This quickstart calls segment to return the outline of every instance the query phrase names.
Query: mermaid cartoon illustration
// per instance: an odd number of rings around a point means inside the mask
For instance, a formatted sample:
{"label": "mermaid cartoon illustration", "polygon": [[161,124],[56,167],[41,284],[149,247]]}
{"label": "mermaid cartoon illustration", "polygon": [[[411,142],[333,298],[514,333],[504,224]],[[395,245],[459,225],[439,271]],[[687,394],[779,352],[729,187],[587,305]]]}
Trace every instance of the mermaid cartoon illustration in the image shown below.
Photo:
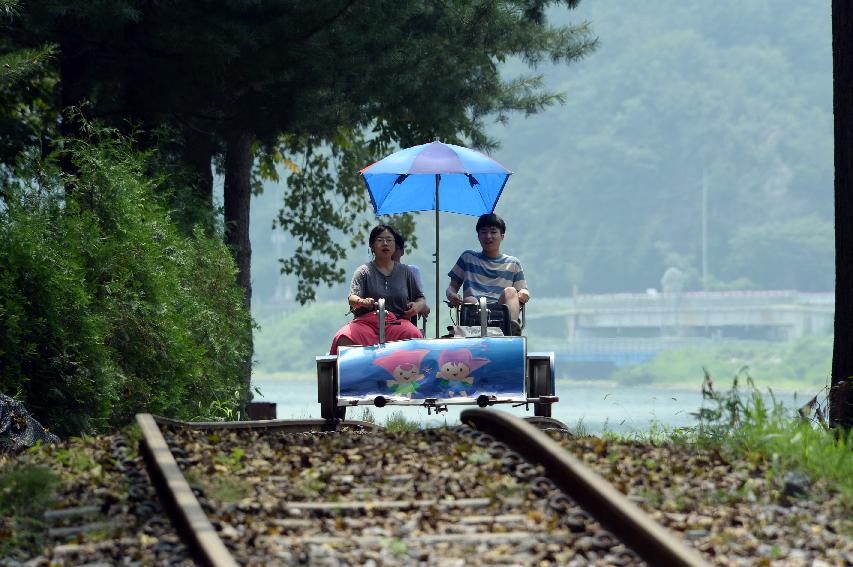
{"label": "mermaid cartoon illustration", "polygon": [[398,350],[390,354],[376,358],[373,363],[388,372],[394,379],[385,381],[387,385],[395,394],[412,398],[424,377],[420,369],[421,363],[430,350],[422,349],[414,350]]}
{"label": "mermaid cartoon illustration", "polygon": [[471,375],[476,369],[490,362],[488,358],[473,358],[470,349],[459,349],[442,351],[439,357],[439,370],[436,376],[440,379],[439,384],[447,389],[448,397],[452,397],[457,394],[465,398],[473,388],[474,379]]}

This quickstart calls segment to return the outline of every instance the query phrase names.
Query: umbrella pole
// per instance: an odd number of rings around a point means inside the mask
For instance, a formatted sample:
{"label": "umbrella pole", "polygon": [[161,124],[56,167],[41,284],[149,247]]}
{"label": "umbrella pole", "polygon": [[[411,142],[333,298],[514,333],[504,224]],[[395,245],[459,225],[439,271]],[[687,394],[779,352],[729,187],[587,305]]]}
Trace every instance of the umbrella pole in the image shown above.
{"label": "umbrella pole", "polygon": [[439,300],[439,244],[440,240],[439,235],[439,187],[440,175],[436,174],[435,179],[435,224],[436,228],[435,233],[435,300],[434,308],[436,314],[435,319],[435,338],[439,338],[440,317]]}

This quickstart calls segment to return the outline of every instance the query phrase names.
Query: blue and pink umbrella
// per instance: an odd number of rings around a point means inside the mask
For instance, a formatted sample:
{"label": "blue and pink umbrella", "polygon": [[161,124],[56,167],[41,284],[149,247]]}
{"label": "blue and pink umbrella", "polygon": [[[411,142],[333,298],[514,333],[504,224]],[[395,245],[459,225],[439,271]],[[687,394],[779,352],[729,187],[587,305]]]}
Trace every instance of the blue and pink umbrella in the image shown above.
{"label": "blue and pink umbrella", "polygon": [[[376,214],[383,215],[430,210],[436,210],[436,239],[435,250],[436,278],[435,291],[437,308],[439,296],[439,211],[476,216],[493,212],[497,202],[512,172],[484,154],[468,148],[436,141],[431,143],[400,150],[361,170]],[[439,333],[439,322],[436,316],[436,337]]]}

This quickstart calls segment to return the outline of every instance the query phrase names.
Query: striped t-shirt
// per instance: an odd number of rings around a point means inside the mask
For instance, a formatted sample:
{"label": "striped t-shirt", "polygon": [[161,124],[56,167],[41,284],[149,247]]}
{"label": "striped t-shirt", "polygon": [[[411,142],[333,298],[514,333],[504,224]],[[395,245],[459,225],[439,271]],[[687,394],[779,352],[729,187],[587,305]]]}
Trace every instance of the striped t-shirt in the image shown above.
{"label": "striped t-shirt", "polygon": [[485,297],[490,300],[498,301],[505,287],[513,287],[518,290],[528,288],[520,261],[515,257],[503,254],[496,258],[491,258],[480,252],[466,250],[459,258],[453,268],[448,274],[452,282],[461,284],[463,296]]}

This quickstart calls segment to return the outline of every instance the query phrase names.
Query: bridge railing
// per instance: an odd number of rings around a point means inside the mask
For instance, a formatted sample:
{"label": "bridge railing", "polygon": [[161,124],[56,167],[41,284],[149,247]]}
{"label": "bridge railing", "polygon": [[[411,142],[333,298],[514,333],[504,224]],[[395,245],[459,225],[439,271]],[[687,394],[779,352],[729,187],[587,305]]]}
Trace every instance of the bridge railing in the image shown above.
{"label": "bridge railing", "polygon": [[674,294],[619,294],[579,295],[566,298],[543,298],[528,305],[527,318],[531,320],[549,317],[580,315],[594,313],[662,313],[687,312],[723,312],[772,309],[785,311],[792,310],[803,312],[830,313],[834,311],[834,293],[804,293],[788,290],[776,291],[689,292]]}

